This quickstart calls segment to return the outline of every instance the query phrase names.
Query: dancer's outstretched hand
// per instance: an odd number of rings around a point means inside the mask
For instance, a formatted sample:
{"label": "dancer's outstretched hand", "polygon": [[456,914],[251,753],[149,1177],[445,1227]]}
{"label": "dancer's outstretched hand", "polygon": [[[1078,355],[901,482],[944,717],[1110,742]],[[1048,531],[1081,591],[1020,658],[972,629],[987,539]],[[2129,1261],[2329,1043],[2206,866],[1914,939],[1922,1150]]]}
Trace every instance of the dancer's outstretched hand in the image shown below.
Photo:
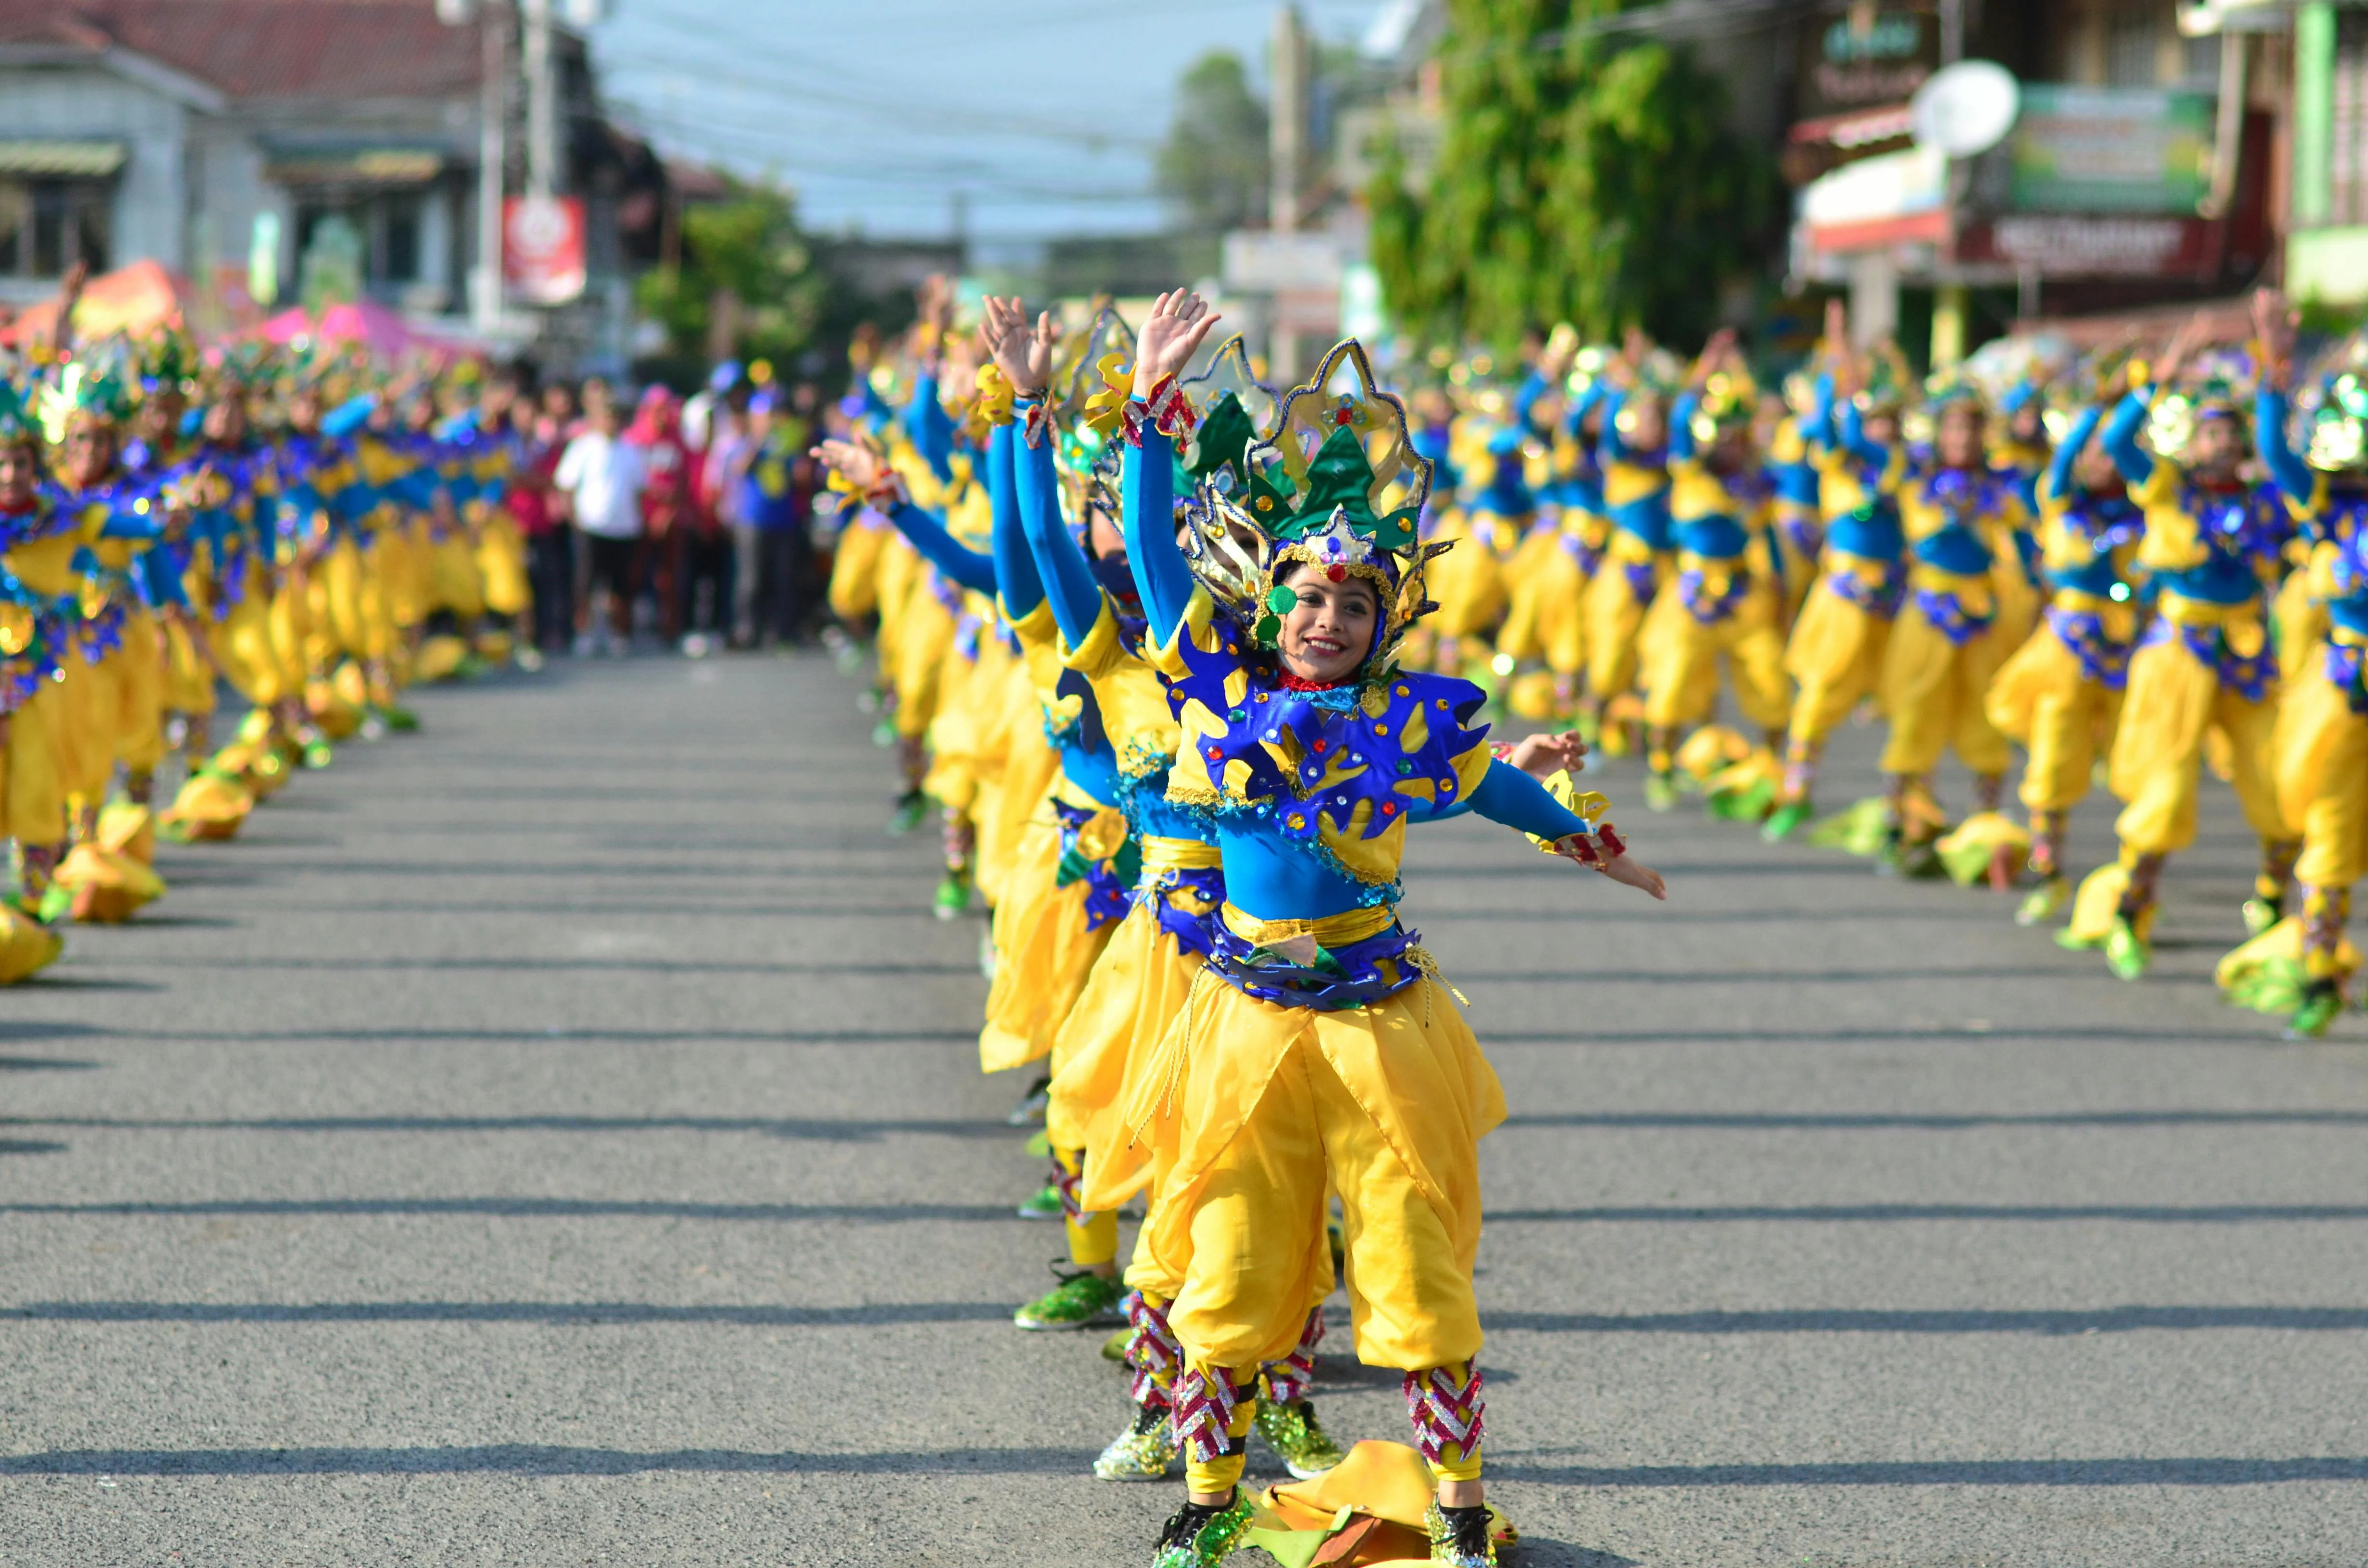
{"label": "dancer's outstretched hand", "polygon": [[1506,759],[1514,767],[1542,780],[1560,771],[1582,772],[1588,753],[1587,744],[1576,730],[1555,734],[1533,734],[1515,744]]}
{"label": "dancer's outstretched hand", "polygon": [[1157,298],[1138,335],[1133,397],[1146,401],[1164,378],[1181,373],[1220,317],[1199,294],[1189,290],[1175,290]]}
{"label": "dancer's outstretched hand", "polygon": [[870,492],[880,480],[884,465],[878,454],[860,443],[830,438],[811,449],[810,455],[838,473],[859,494]]}
{"label": "dancer's outstretched hand", "polygon": [[1667,901],[1666,882],[1659,873],[1624,852],[1604,864],[1602,873],[1614,881],[1646,892],[1657,901]]}

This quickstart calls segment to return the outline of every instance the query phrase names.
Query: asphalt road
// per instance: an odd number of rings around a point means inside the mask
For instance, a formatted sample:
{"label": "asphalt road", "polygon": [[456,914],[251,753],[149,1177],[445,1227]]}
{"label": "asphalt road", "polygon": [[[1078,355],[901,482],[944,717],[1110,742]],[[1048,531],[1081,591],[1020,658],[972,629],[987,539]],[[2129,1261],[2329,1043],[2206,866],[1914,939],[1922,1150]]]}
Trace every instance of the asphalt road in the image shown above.
{"label": "asphalt road", "polygon": [[[423,697],[424,733],[350,751],[260,811],[240,843],[166,852],[169,900],[131,928],[76,931],[61,966],[0,998],[0,1563],[31,1565],[1137,1563],[1176,1490],[1097,1484],[1085,1467],[1123,1417],[1122,1383],[1087,1335],[1022,1335],[1007,1313],[1046,1284],[1055,1230],[1010,1214],[1038,1173],[1001,1119],[1015,1087],[975,1072],[978,924],[928,919],[935,844],[885,835],[886,763],[826,661],[608,663]],[[2368,1551],[2368,1021],[2306,1046],[2214,1002],[2209,965],[2235,939],[2249,852],[2216,787],[2204,845],[2174,867],[2158,975],[2135,987],[2011,925],[2003,898],[1874,878],[1859,863],[1637,805],[1634,776],[1612,768],[1615,817],[1674,887],[1660,910],[1469,822],[1430,831],[1411,858],[1409,915],[1466,994],[1516,1111],[1486,1147],[1491,1478],[1539,1564],[2357,1564]],[[1396,1377],[1328,1361],[1318,1393],[1337,1434],[1404,1438]],[[2075,850],[2099,854],[2106,815],[2089,809]]]}

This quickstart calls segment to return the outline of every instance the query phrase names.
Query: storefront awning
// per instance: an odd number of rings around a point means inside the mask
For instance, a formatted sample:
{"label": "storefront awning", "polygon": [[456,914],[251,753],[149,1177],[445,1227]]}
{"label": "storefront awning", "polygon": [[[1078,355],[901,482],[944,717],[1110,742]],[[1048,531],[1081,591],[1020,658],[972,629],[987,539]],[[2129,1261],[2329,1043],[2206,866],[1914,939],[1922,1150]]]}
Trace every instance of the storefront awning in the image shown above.
{"label": "storefront awning", "polygon": [[0,176],[104,178],[115,175],[128,159],[128,144],[113,140],[0,140]]}

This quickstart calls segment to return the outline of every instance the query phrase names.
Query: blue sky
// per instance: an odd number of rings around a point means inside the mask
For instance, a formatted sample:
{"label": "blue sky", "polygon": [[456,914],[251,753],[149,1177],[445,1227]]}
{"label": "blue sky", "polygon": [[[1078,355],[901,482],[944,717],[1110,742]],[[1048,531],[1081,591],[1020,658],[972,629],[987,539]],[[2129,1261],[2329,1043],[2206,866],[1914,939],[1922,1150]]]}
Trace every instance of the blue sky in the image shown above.
{"label": "blue sky", "polygon": [[[1169,124],[1174,78],[1202,51],[1233,48],[1262,76],[1273,0],[1188,0],[1163,6],[1113,6],[1103,0],[620,0],[592,37],[606,95],[620,117],[655,138],[665,150],[753,174],[768,173],[797,188],[807,222],[830,230],[859,223],[870,234],[930,236],[950,233],[954,192],[965,195],[970,233],[991,249],[1064,233],[1140,231],[1159,225],[1160,210],[1148,195],[1151,154]],[[1321,38],[1360,38],[1387,0],[1303,0],[1302,13]]]}

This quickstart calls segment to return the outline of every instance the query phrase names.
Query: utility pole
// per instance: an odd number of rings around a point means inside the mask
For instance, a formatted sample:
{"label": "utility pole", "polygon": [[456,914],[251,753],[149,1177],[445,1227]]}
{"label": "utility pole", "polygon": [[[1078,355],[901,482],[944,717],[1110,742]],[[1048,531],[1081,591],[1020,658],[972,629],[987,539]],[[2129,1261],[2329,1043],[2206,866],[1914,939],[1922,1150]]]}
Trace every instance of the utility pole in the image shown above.
{"label": "utility pole", "polygon": [[481,36],[480,146],[476,199],[477,257],[471,302],[472,324],[481,332],[491,332],[499,325],[504,303],[503,209],[507,93],[505,19],[493,4],[484,4],[476,9]]}
{"label": "utility pole", "polygon": [[528,86],[528,191],[532,198],[548,199],[554,193],[558,155],[556,86],[552,70],[552,0],[520,0],[523,27],[522,62]]}
{"label": "utility pole", "polygon": [[[1276,13],[1271,47],[1269,127],[1270,185],[1269,227],[1274,236],[1289,235],[1297,233],[1309,114],[1309,46],[1304,25],[1295,5],[1284,4]],[[1295,382],[1299,370],[1298,335],[1281,290],[1269,304],[1268,358],[1269,376],[1283,386]]]}

